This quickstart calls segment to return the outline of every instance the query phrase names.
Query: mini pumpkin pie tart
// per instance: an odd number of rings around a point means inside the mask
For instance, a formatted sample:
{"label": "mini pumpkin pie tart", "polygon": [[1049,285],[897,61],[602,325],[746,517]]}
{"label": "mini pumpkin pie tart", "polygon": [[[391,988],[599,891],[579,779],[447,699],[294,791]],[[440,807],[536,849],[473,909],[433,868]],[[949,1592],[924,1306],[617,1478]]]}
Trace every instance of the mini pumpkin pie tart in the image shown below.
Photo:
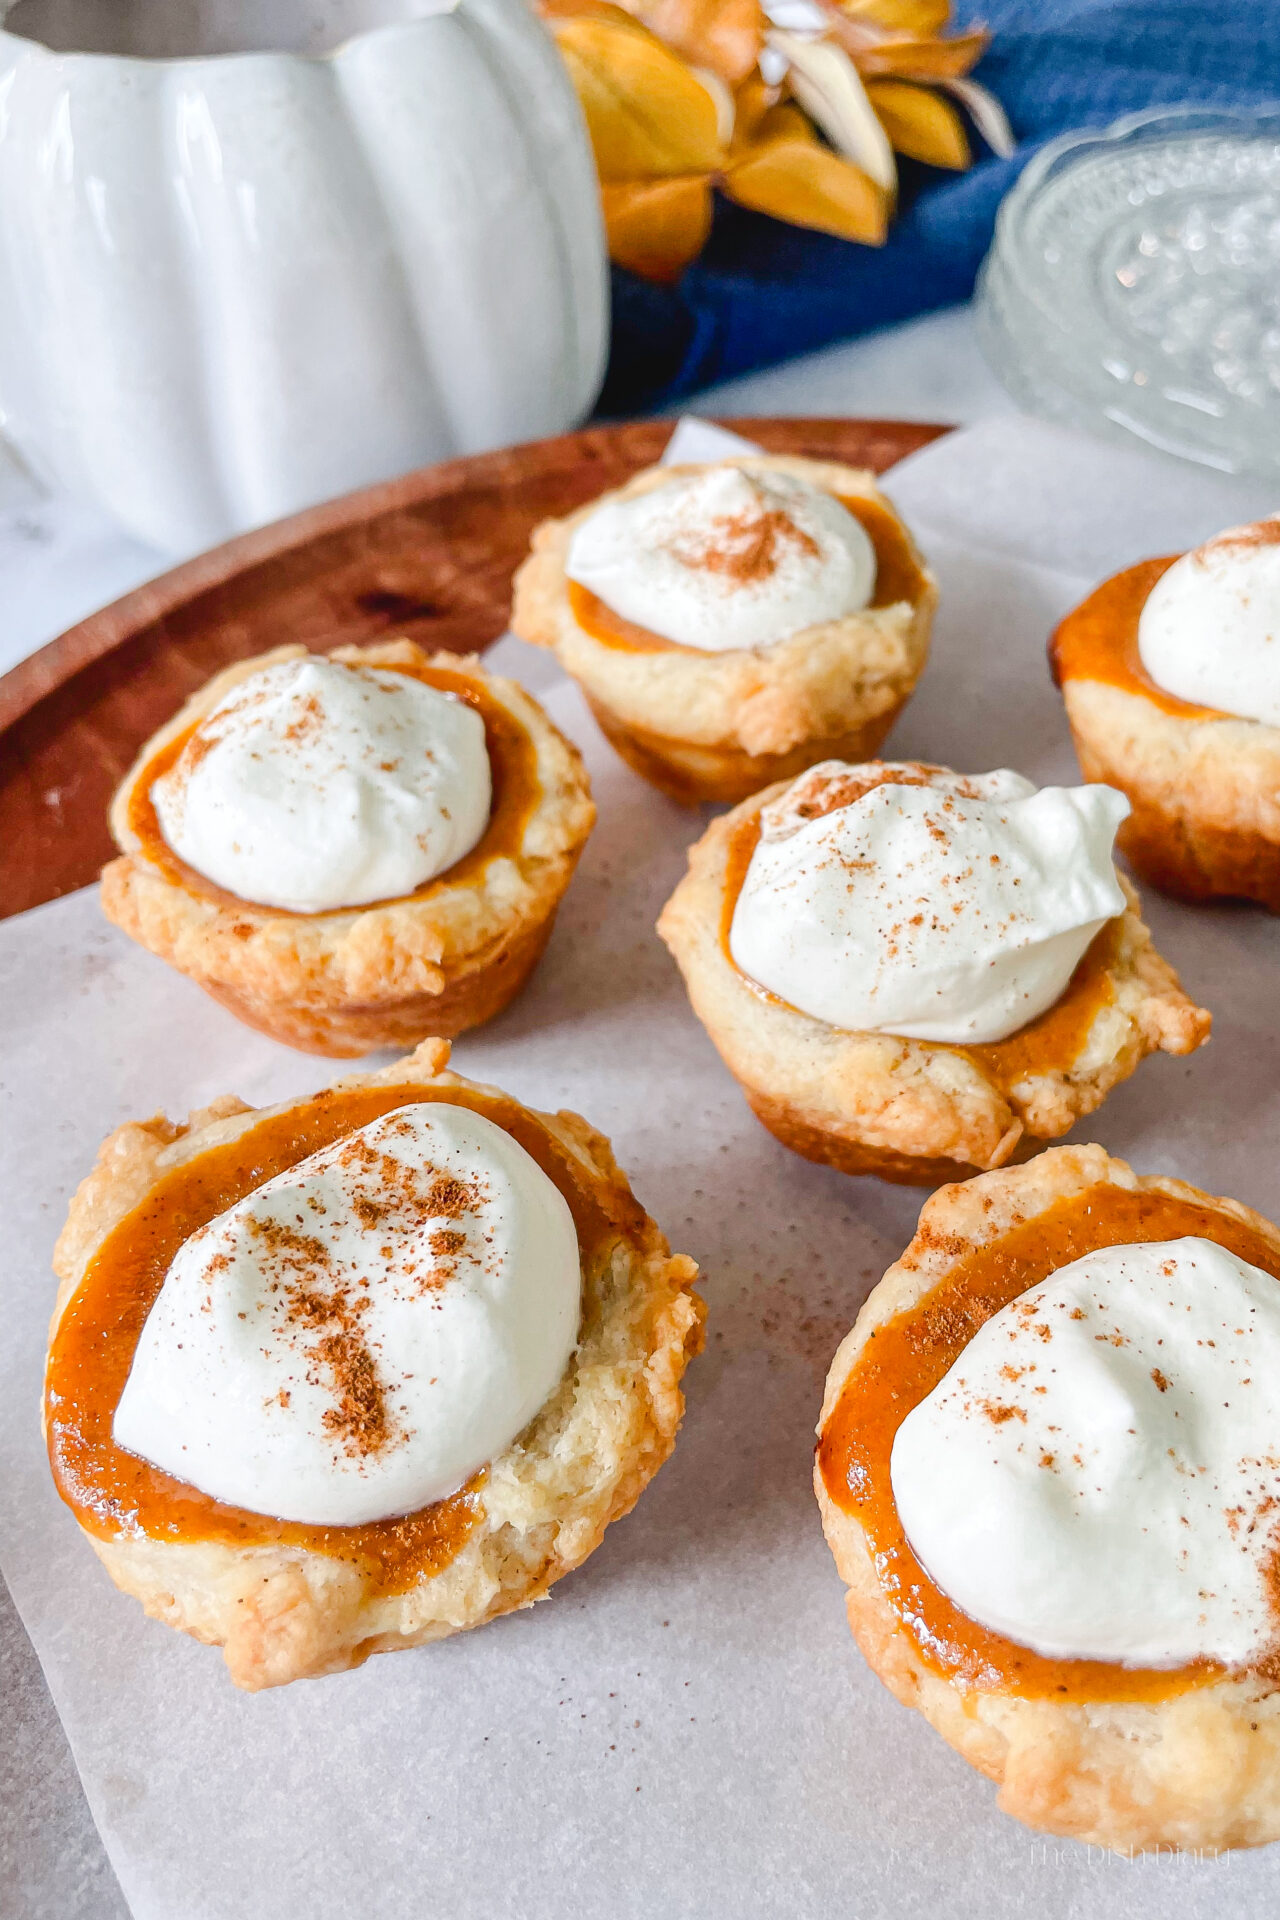
{"label": "mini pumpkin pie tart", "polygon": [[864,758],[875,752],[911,693],[925,663],[938,589],[910,535],[868,471],[799,458],[760,456],[707,464],[650,468],[576,513],[537,528],[530,556],[516,576],[512,628],[521,638],[551,650],[582,689],[604,733],[634,770],[681,801],[734,801],[827,757]]}
{"label": "mini pumpkin pie tart", "polygon": [[674,1255],[615,1164],[608,1142],[576,1114],[542,1114],[446,1070],[448,1043],[428,1040],[407,1060],[262,1111],[226,1097],[178,1126],[160,1118],[116,1129],[74,1199],[54,1257],[60,1284],[48,1355],[43,1416],[55,1485],[117,1585],[170,1625],[222,1649],[233,1681],[251,1690],[353,1667],[371,1655],[443,1637],[533,1602],[590,1554],[671,1453],[682,1414],[681,1374],[703,1338],[694,1262]]}
{"label": "mini pumpkin pie tart", "polygon": [[580,755],[518,684],[487,673],[476,659],[428,653],[404,639],[318,656],[292,645],[232,666],[213,678],[143,749],[113,801],[110,824],[122,856],[103,870],[101,896],[105,913],[131,937],[193,979],[246,1023],[300,1049],[341,1057],[458,1033],[497,1015],[518,992],[540,956],[596,815]]}
{"label": "mini pumpkin pie tart", "polygon": [[1113,868],[1112,843],[1127,802],[1108,786],[1040,789],[1009,770],[971,777],[921,763],[827,763],[755,796],[712,824],[689,853],[689,869],[663,911],[657,928],[681,968],[694,1010],[761,1121],[785,1146],[844,1171],[928,1184],[997,1166],[1066,1131],[1152,1050],[1189,1053],[1207,1038],[1211,1015],[1188,1000],[1139,917],[1137,897]]}
{"label": "mini pumpkin pie tart", "polygon": [[835,1357],[827,1383],[814,1478],[825,1530],[846,1588],[850,1626],[869,1664],[901,1702],[918,1709],[955,1749],[1000,1786],[999,1806],[1031,1826],[1115,1849],[1223,1849],[1280,1839],[1280,1230],[1246,1207],[1168,1178],[1141,1178],[1097,1146],[1051,1149],[1028,1163],[944,1188],[925,1205],[912,1244],[876,1287]]}
{"label": "mini pumpkin pie tart", "polygon": [[1050,652],[1083,771],[1126,792],[1132,809],[1120,832],[1120,845],[1136,869],[1160,888],[1187,899],[1244,898],[1280,912],[1280,516],[1223,533],[1190,553],[1142,562],[1107,581],[1062,622],[1051,640]]}

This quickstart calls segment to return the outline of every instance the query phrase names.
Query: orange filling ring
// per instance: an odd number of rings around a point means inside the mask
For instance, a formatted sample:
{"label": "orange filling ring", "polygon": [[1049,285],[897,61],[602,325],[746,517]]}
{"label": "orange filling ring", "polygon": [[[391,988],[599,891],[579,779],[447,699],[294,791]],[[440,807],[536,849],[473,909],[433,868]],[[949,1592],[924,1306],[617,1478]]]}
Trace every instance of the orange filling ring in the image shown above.
{"label": "orange filling ring", "polygon": [[[1208,1660],[1175,1669],[1136,1669],[1105,1661],[1051,1659],[1020,1645],[966,1615],[935,1585],[907,1543],[892,1493],[889,1466],[894,1438],[905,1416],[930,1394],[988,1318],[1064,1265],[1100,1247],[1197,1235],[1211,1240],[1280,1279],[1280,1250],[1248,1224],[1216,1208],[1154,1191],[1138,1191],[1102,1184],[1056,1202],[987,1246],[974,1247],[925,1297],[871,1334],[853,1367],[819,1441],[818,1460],[824,1488],[835,1506],[859,1521],[885,1598],[925,1667],[966,1689],[1066,1700],[1154,1701],[1222,1676],[1224,1668]],[[952,1245],[923,1229],[923,1243],[949,1251]]]}
{"label": "orange filling ring", "polygon": [[1105,582],[1060,623],[1049,642],[1049,657],[1055,683],[1060,687],[1072,680],[1096,681],[1146,699],[1162,712],[1182,719],[1199,721],[1232,719],[1221,711],[1186,702],[1158,687],[1143,665],[1138,648],[1138,624],[1142,609],[1158,580],[1182,556],[1174,555],[1142,562]]}
{"label": "orange filling ring", "polygon": [[[1064,992],[1052,1006],[1004,1040],[968,1046],[927,1040],[912,1043],[966,1056],[971,1059],[995,1086],[1006,1092],[1030,1074],[1068,1070],[1083,1050],[1098,1012],[1115,1000],[1110,971],[1117,953],[1121,920],[1119,916],[1100,929],[1079,962]],[[755,981],[735,963],[730,944],[733,916],[761,831],[759,812],[740,821],[733,832],[728,853],[719,934],[720,946],[728,964],[753,992],[770,1004],[795,1012],[789,1003]],[[887,772],[883,779],[873,780],[865,790],[893,779]]]}
{"label": "orange filling ring", "polygon": [[93,1256],[52,1337],[45,1384],[47,1444],[55,1485],[85,1530],[104,1541],[142,1536],[175,1544],[208,1541],[235,1548],[298,1547],[358,1564],[380,1592],[398,1593],[447,1567],[483,1515],[483,1472],[455,1494],[409,1515],[358,1526],[317,1526],[278,1520],[218,1501],[116,1445],[111,1428],[142,1329],[175,1254],[191,1234],[277,1174],[398,1107],[437,1100],[485,1114],[512,1135],[556,1184],[571,1208],[584,1265],[644,1219],[638,1207],[623,1221],[611,1219],[579,1167],[537,1118],[512,1101],[473,1089],[371,1086],[319,1094],[314,1100],[270,1117],[166,1173],[137,1208],[115,1227]]}
{"label": "orange filling ring", "polygon": [[[862,525],[874,543],[878,574],[869,608],[879,608],[905,602],[915,605],[923,588],[923,574],[904,528],[888,506],[869,497],[834,495],[841,505]],[[575,622],[588,636],[604,646],[620,650],[650,652],[664,651],[701,652],[670,640],[615,613],[602,599],[576,581],[567,580],[569,606]]]}
{"label": "orange filling ring", "polygon": [[[400,664],[380,670],[399,672],[457,697],[477,711],[483,719],[493,786],[489,822],[478,844],[452,866],[404,898],[423,903],[444,887],[468,883],[495,857],[517,857],[530,816],[541,797],[536,746],[522,723],[502,704],[482,680],[448,668]],[[143,856],[172,884],[224,906],[276,917],[310,919],[321,916],[277,907],[262,907],[224,890],[183,861],[164,839],[152,796],[154,783],[174,766],[190,739],[204,722],[203,716],[159,750],[141,771],[129,797],[127,821]],[[388,900],[328,912],[369,912],[396,902]]]}

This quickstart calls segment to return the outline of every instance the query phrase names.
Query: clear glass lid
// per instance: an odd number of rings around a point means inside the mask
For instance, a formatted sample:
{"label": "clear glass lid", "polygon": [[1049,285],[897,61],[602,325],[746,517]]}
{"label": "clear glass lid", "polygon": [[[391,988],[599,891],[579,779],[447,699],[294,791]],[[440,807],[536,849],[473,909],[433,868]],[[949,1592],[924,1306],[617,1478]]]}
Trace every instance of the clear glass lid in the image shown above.
{"label": "clear glass lid", "polygon": [[1029,410],[1113,436],[1135,436],[1152,446],[1228,472],[1280,473],[1280,110],[1279,106],[1240,113],[1200,109],[1159,110],[1062,137],[1036,154],[1000,207],[994,244],[982,270],[978,294],[978,329],[989,359],[1016,399]]}

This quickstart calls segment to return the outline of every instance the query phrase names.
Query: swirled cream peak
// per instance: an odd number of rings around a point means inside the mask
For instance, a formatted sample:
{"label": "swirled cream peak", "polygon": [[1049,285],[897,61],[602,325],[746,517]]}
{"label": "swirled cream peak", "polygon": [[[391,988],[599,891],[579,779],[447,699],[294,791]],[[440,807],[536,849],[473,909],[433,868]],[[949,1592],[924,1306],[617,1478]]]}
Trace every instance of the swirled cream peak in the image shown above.
{"label": "swirled cream peak", "polygon": [[1138,654],[1151,679],[1166,692],[1193,704],[1280,728],[1280,515],[1222,533],[1179,559],[1156,582],[1141,611],[1138,624]]}
{"label": "swirled cream peak", "polygon": [[565,565],[568,576],[597,595],[616,614],[669,641],[711,652],[771,645],[819,623],[836,620],[867,605],[876,584],[876,555],[866,531],[835,497],[791,475],[722,464],[681,473],[650,491],[604,502],[575,528]]}
{"label": "swirled cream peak", "polygon": [[1102,1248],[1056,1271],[987,1320],[933,1392],[902,1421],[891,1455],[891,1487],[908,1542],[936,1584],[972,1618],[1045,1655],[1164,1667],[1204,1658],[1237,1666],[1275,1649],[1280,1632],[1280,1286],[1270,1275],[1206,1239],[1185,1239]]}
{"label": "swirled cream peak", "polygon": [[483,720],[468,704],[407,674],[308,656],[271,665],[235,685],[200,722],[172,769],[153,782],[152,795],[164,839],[191,868],[244,901],[298,912],[331,911],[406,895],[454,864],[480,840],[489,819],[491,775]]}
{"label": "swirled cream peak", "polygon": [[116,1443],[218,1500],[278,1518],[321,1525],[361,1524],[413,1511],[450,1494],[508,1446],[554,1391],[577,1341],[581,1267],[574,1223],[562,1193],[522,1146],[490,1119],[462,1106],[421,1101],[395,1110],[266,1183],[192,1235],[177,1252],[145,1324],[113,1424]]}
{"label": "swirled cream peak", "polygon": [[834,1027],[952,1043],[984,1043],[1006,1038],[1057,1001],[1095,934],[1126,905],[1111,859],[1115,832],[1129,805],[1106,785],[1041,789],[1007,769],[971,778],[910,764],[822,762],[761,812],[761,832],[733,912],[729,944],[734,963],[750,978],[798,1010]]}

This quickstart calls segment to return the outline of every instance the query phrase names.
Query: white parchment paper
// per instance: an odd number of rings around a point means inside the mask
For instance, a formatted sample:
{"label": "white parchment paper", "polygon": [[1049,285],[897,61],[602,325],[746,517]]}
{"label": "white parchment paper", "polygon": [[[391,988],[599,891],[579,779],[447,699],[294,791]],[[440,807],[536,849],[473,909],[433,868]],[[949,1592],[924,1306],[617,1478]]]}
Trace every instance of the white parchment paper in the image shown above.
{"label": "white parchment paper", "polygon": [[[111,1125],[161,1109],[178,1115],[223,1090],[266,1101],[322,1084],[328,1067],[257,1037],[103,922],[89,891],[0,927],[5,1232],[0,1282],[0,1562],[42,1660],[114,1867],[138,1920],[562,1920],[970,1916],[1137,1920],[1258,1915],[1280,1901],[1280,1847],[1205,1864],[1170,1858],[1127,1863],[1029,1834],[996,1811],[993,1790],[872,1679],[852,1643],[809,1485],[812,1437],[827,1362],[869,1288],[911,1235],[919,1194],[813,1167],[787,1154],[753,1121],[694,1018],[652,924],[701,822],[648,789],[613,757],[547,659],[507,641],[493,663],[524,678],[586,750],[602,815],[539,975],[508,1015],[457,1045],[454,1064],[542,1107],[575,1106],[610,1133],[640,1195],[679,1247],[700,1259],[710,1311],[708,1350],[688,1374],[689,1414],[674,1458],[589,1563],[534,1610],[432,1648],[373,1660],[361,1671],[249,1698],[234,1692],[216,1655],[151,1622],[113,1588],[51,1489],[36,1425],[43,1340],[53,1294],[48,1258],[69,1195]],[[1248,488],[1011,420],[959,434],[905,463],[888,482],[938,569],[944,594],[933,659],[890,749],[975,770],[1010,763],[1039,780],[1075,778],[1066,728],[1044,664],[1046,632],[1103,572],[1273,506]],[[1151,1060],[1084,1131],[1145,1170],[1176,1173],[1280,1215],[1280,925],[1249,909],[1190,910],[1147,897],[1159,942],[1218,1018],[1212,1046],[1188,1061]]]}

